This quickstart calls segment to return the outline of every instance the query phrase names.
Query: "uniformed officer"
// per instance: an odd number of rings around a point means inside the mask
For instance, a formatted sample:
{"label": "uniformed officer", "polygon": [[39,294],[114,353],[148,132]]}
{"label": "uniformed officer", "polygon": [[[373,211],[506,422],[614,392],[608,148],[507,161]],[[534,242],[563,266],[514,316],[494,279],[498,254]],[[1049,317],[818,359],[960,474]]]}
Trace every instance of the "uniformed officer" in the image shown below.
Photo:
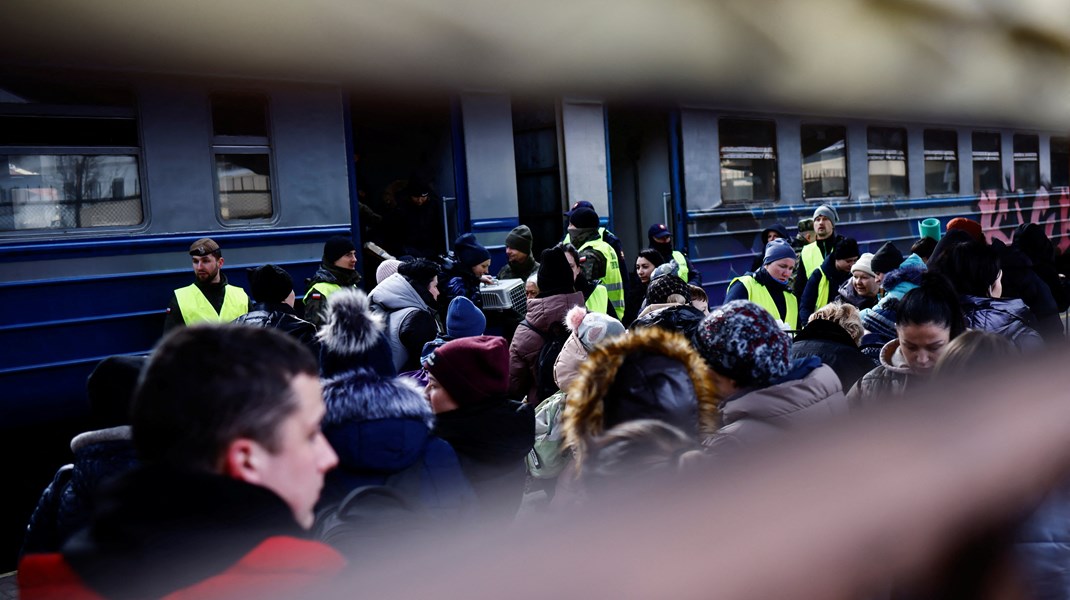
{"label": "uniformed officer", "polygon": [[242,288],[228,284],[226,276],[221,270],[224,262],[219,245],[211,238],[200,238],[192,244],[189,251],[196,280],[192,284],[174,291],[165,317],[164,330],[166,332],[178,326],[186,326],[202,322],[227,323],[248,312],[250,305],[249,297]]}
{"label": "uniformed officer", "polygon": [[692,285],[701,285],[701,274],[687,258],[685,254],[674,247],[671,232],[665,224],[658,223],[651,226],[648,230],[648,239],[650,247],[658,251],[667,263],[671,260],[677,264],[677,276]]}

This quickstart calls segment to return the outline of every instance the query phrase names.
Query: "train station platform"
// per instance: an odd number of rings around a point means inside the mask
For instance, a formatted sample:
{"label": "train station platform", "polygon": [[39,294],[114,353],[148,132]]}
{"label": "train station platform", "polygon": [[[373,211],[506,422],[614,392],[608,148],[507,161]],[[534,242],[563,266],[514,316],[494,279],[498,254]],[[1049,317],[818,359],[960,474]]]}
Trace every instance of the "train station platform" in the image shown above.
{"label": "train station platform", "polygon": [[0,574],[0,600],[17,600],[19,597],[18,588],[16,578],[16,572],[10,572],[8,573]]}

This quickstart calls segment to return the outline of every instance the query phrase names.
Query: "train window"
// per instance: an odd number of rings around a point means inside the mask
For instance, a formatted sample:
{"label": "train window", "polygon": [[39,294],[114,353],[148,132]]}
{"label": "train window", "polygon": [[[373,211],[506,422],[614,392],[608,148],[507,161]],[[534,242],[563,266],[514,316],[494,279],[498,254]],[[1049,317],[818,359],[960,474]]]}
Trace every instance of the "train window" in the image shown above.
{"label": "train window", "polygon": [[137,226],[144,221],[139,162],[139,134],[133,95],[128,90],[83,84],[63,77],[20,77],[12,75],[0,79],[0,232]]}
{"label": "train window", "polygon": [[1013,139],[1014,189],[1033,192],[1039,188],[1039,140],[1037,135],[1014,134]]}
{"label": "train window", "polygon": [[0,231],[60,229],[139,225],[144,220],[137,155],[100,154],[21,154],[0,154],[0,165],[6,165],[0,172]]}
{"label": "train window", "polygon": [[907,134],[904,128],[869,127],[867,131],[868,146],[867,150],[870,196],[875,197],[906,197],[909,193],[907,170]]}
{"label": "train window", "polygon": [[721,182],[722,202],[774,201],[778,199],[776,144],[775,124],[771,121],[739,119],[721,119],[719,123]]}
{"label": "train window", "polygon": [[923,134],[925,173],[925,194],[928,196],[946,194],[955,194],[959,192],[957,147],[958,141],[956,132],[952,130],[925,130]]}
{"label": "train window", "polygon": [[1001,141],[999,133],[989,132],[973,132],[972,137],[973,148],[972,154],[974,177],[974,190],[979,193],[984,190],[1001,190]]}
{"label": "train window", "polygon": [[1062,137],[1052,137],[1050,143],[1051,182],[1052,188],[1060,188],[1065,189],[1070,187],[1070,138]]}
{"label": "train window", "polygon": [[270,180],[270,158],[268,154],[215,154],[220,217],[226,221],[271,218],[273,211]]}
{"label": "train window", "polygon": [[849,195],[847,173],[846,150],[846,128],[841,126],[819,125],[809,125],[804,124],[801,128],[802,165],[803,181],[803,198],[845,197]]}
{"label": "train window", "polygon": [[268,105],[266,96],[252,93],[218,93],[211,96],[213,143],[219,216],[223,221],[230,222],[270,219],[274,213],[271,179],[271,148],[268,124]]}

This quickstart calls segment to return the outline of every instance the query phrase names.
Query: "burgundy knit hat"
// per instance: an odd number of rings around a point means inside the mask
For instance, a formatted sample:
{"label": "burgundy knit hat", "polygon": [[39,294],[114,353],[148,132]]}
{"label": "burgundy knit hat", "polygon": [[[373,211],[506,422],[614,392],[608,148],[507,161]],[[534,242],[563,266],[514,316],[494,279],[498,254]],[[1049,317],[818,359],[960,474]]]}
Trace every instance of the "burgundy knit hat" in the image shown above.
{"label": "burgundy knit hat", "polygon": [[454,402],[461,406],[481,403],[496,398],[503,398],[507,395],[509,380],[509,352],[506,340],[498,336],[481,335],[449,341],[435,350],[423,360],[423,364],[431,375],[443,386]]}

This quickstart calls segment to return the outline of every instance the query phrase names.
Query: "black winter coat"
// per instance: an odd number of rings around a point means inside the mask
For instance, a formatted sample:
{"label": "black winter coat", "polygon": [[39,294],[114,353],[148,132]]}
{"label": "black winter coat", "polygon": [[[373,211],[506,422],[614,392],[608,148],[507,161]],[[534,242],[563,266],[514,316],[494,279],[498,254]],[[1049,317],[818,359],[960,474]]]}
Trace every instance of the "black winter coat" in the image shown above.
{"label": "black winter coat", "polygon": [[796,336],[790,351],[790,356],[792,360],[814,355],[834,370],[841,383],[842,390],[849,390],[860,378],[878,365],[877,361],[863,354],[850,336],[839,324],[823,319],[816,319],[805,326]]}
{"label": "black winter coat", "polygon": [[985,298],[963,294],[959,300],[968,328],[992,332],[1007,337],[1023,350],[1035,349],[1044,345],[1043,340],[1033,327],[1035,321],[1024,301],[1017,299]]}
{"label": "black winter coat", "polygon": [[534,410],[532,405],[504,399],[473,405],[463,405],[457,409],[437,414],[433,434],[449,443],[457,453],[462,469],[472,486],[485,514],[506,521],[511,521],[516,514],[523,496],[527,470],[524,458],[534,445],[535,427]]}

